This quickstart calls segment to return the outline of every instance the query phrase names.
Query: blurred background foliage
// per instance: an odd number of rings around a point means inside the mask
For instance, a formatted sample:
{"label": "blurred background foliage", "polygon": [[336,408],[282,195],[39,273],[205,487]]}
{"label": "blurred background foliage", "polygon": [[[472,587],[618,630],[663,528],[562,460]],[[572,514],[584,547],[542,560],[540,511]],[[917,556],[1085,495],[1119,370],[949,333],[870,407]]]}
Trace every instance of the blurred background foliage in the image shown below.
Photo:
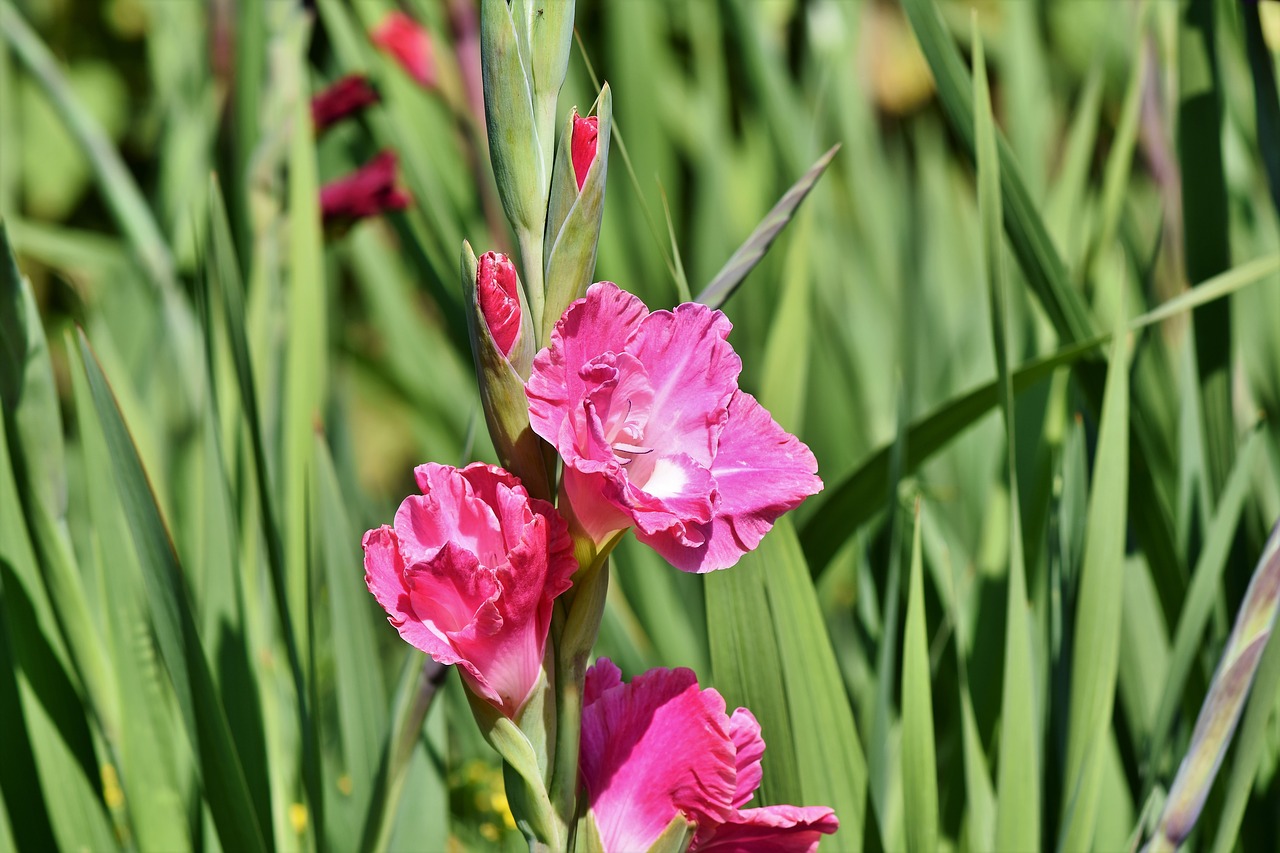
{"label": "blurred background foliage", "polygon": [[[987,849],[1017,837],[1045,847],[1131,848],[1155,822],[1280,501],[1280,291],[1277,280],[1280,123],[1274,68],[1280,17],[1276,2],[1004,0],[583,0],[561,110],[591,105],[600,79],[613,88],[615,139],[597,271],[658,308],[699,293],[791,184],[834,142],[843,147],[771,251],[726,304],[746,386],[815,450],[827,489],[796,512],[743,575],[766,578],[780,559],[809,572],[858,732],[831,849]],[[501,793],[501,770],[475,730],[456,678],[436,684],[362,589],[359,532],[390,518],[418,462],[490,460],[462,323],[458,249],[511,249],[489,169],[477,93],[476,6],[469,0],[0,0],[0,214],[28,290],[5,268],[5,435],[0,462],[0,848],[521,848]],[[629,539],[620,547],[599,649],[630,675],[651,666],[690,666],[737,703],[753,692],[724,666],[724,580],[680,574]],[[1271,650],[1192,844],[1218,850],[1275,848],[1280,794],[1280,657]],[[392,149],[412,206],[339,232],[319,230],[317,187]],[[981,39],[1001,148],[998,179],[1007,241],[990,252],[991,209],[979,210],[969,63]],[[1021,370],[1222,275],[1233,294],[1139,332],[1109,357],[1097,341],[1043,369]],[[409,12],[431,33],[439,81],[424,88],[371,43],[368,34],[395,7]],[[305,99],[352,72],[370,75],[383,102],[310,144]],[[753,704],[770,748],[763,798],[785,802],[805,753],[827,733],[780,730],[786,707]],[[1010,418],[998,407],[995,341],[1003,341],[1016,394]],[[989,295],[998,268],[1007,280],[1006,328],[993,327]],[[1103,423],[1098,420],[1118,367],[1129,379]],[[132,436],[157,503],[129,462]]]}

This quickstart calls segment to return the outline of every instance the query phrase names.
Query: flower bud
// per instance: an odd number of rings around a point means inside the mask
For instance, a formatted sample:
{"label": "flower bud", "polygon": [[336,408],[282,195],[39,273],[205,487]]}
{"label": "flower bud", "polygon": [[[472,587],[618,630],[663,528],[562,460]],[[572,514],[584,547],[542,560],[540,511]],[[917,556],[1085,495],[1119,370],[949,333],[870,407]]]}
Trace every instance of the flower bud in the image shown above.
{"label": "flower bud", "polygon": [[412,18],[402,12],[396,11],[389,14],[370,35],[373,43],[389,55],[423,88],[435,89],[437,85],[437,71],[430,34]]}
{"label": "flower bud", "polygon": [[340,121],[379,101],[379,96],[363,75],[353,74],[342,78],[313,97],[311,103],[311,109],[314,128],[317,136]]}
{"label": "flower bud", "polygon": [[597,116],[579,117],[574,109],[572,121],[572,138],[571,145],[572,161],[578,190],[581,191],[586,180],[590,167],[596,159],[599,121]]}
{"label": "flower bud", "polygon": [[476,284],[481,312],[495,344],[504,357],[509,357],[520,330],[522,315],[519,298],[519,286],[515,268],[507,255],[490,251],[480,257]]}
{"label": "flower bud", "polygon": [[489,252],[477,260],[469,244],[464,243],[461,264],[461,277],[473,359],[487,426],[495,449],[503,466],[520,478],[533,497],[550,500],[551,490],[541,443],[531,429],[523,383],[531,369],[534,351],[534,336],[531,317],[522,287],[513,264],[505,255]]}
{"label": "flower bud", "polygon": [[611,125],[611,92],[606,83],[594,107],[595,115],[583,117],[572,111],[562,133],[553,173],[544,250],[546,261],[546,295],[542,326],[546,336],[571,302],[582,297],[594,277],[597,246],[602,215]]}

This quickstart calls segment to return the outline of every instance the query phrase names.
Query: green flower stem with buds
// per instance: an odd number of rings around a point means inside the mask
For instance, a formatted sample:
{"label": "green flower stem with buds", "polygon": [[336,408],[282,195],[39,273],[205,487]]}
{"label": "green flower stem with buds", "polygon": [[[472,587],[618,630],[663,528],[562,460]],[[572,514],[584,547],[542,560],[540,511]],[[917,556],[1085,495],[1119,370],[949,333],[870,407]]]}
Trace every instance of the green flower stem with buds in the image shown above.
{"label": "green flower stem with buds", "polygon": [[608,557],[622,536],[621,532],[610,539],[597,552],[589,539],[579,537],[571,519],[571,530],[575,530],[575,547],[581,568],[573,580],[573,588],[557,603],[558,621],[563,626],[556,640],[556,685],[557,741],[550,795],[558,817],[566,831],[576,823],[577,800],[576,795],[583,688],[590,651],[597,637],[607,596],[608,582]]}

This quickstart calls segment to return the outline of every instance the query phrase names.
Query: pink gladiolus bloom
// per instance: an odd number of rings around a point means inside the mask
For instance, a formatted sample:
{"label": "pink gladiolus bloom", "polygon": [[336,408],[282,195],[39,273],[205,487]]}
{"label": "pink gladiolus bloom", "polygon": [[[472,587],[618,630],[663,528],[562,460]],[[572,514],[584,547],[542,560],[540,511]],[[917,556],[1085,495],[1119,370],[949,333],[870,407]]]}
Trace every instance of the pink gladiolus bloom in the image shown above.
{"label": "pink gladiolus bloom", "polygon": [[373,43],[394,58],[403,69],[421,86],[433,90],[438,82],[432,42],[429,33],[411,17],[400,11],[395,11],[387,15],[370,36]]}
{"label": "pink gladiolus bloom", "polygon": [[521,312],[518,290],[518,281],[515,268],[506,254],[487,252],[480,257],[478,264],[477,287],[481,312],[499,349],[504,356],[509,355],[521,326]]}
{"label": "pink gladiolus bloom", "polygon": [[569,307],[552,332],[550,346],[536,354],[526,389],[533,431],[556,447],[564,460],[563,491],[583,531],[599,545],[617,531],[635,526],[636,536],[679,569],[699,573],[728,567],[757,546],[779,516],[822,488],[815,459],[807,446],[781,428],[751,395],[737,388],[741,362],[726,339],[732,326],[723,313],[693,302],[651,313],[640,300],[609,282],[598,282]]}
{"label": "pink gladiolus bloom", "polygon": [[407,496],[398,509],[393,524],[368,531],[364,537],[366,584],[404,639],[442,664],[457,664],[470,689],[512,719],[516,717],[539,679],[555,597],[567,590],[576,565],[566,524],[549,503],[529,497],[517,478],[502,469],[476,462],[463,469],[430,463],[414,469],[421,495]]}
{"label": "pink gladiolus bloom", "polygon": [[317,135],[343,119],[360,111],[368,106],[378,102],[379,96],[363,75],[353,74],[342,78],[312,98],[311,107],[314,127]]}
{"label": "pink gladiolus bloom", "polygon": [[402,209],[408,206],[410,199],[407,194],[395,186],[395,179],[397,159],[393,151],[384,151],[355,172],[326,184],[320,188],[320,204],[323,218],[326,226],[347,225],[359,219],[376,215],[384,211]]}
{"label": "pink gladiolus bloom", "polygon": [[677,814],[697,825],[690,851],[771,851],[799,853],[816,850],[820,835],[835,833],[839,822],[831,808],[784,806],[744,809],[762,780],[761,761],[765,746],[758,723],[748,710],[741,707],[728,716],[724,699],[715,689],[700,690],[692,669],[653,669],[624,684],[618,667],[603,657],[586,673],[579,768],[588,803],[607,853],[648,849]]}
{"label": "pink gladiolus bloom", "polygon": [[586,180],[589,169],[596,158],[598,139],[598,118],[594,116],[583,118],[578,116],[575,111],[573,119],[573,127],[571,145],[571,154],[578,189],[580,192]]}

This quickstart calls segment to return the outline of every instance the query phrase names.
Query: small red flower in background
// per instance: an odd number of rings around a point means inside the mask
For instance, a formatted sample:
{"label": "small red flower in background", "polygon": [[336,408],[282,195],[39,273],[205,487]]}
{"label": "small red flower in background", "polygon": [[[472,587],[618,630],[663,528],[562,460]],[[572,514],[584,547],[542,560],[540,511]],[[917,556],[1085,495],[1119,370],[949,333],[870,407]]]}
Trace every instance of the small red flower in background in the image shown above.
{"label": "small red flower in background", "polygon": [[374,30],[371,35],[372,42],[396,60],[405,71],[421,86],[428,89],[435,89],[437,82],[437,73],[433,47],[430,35],[423,27],[403,12],[396,11],[389,14]]}
{"label": "small red flower in background", "polygon": [[311,109],[315,132],[318,136],[331,126],[379,101],[379,96],[363,75],[353,74],[342,78],[313,97],[311,103]]}
{"label": "small red flower in background", "polygon": [[397,158],[393,151],[384,151],[353,173],[325,184],[320,190],[320,204],[325,227],[347,226],[357,220],[387,211],[404,209],[411,201],[409,195],[395,185]]}
{"label": "small red flower in background", "polygon": [[596,159],[598,139],[598,118],[594,116],[584,118],[579,116],[574,112],[571,148],[572,159],[578,190],[581,191],[586,180],[589,169]]}

